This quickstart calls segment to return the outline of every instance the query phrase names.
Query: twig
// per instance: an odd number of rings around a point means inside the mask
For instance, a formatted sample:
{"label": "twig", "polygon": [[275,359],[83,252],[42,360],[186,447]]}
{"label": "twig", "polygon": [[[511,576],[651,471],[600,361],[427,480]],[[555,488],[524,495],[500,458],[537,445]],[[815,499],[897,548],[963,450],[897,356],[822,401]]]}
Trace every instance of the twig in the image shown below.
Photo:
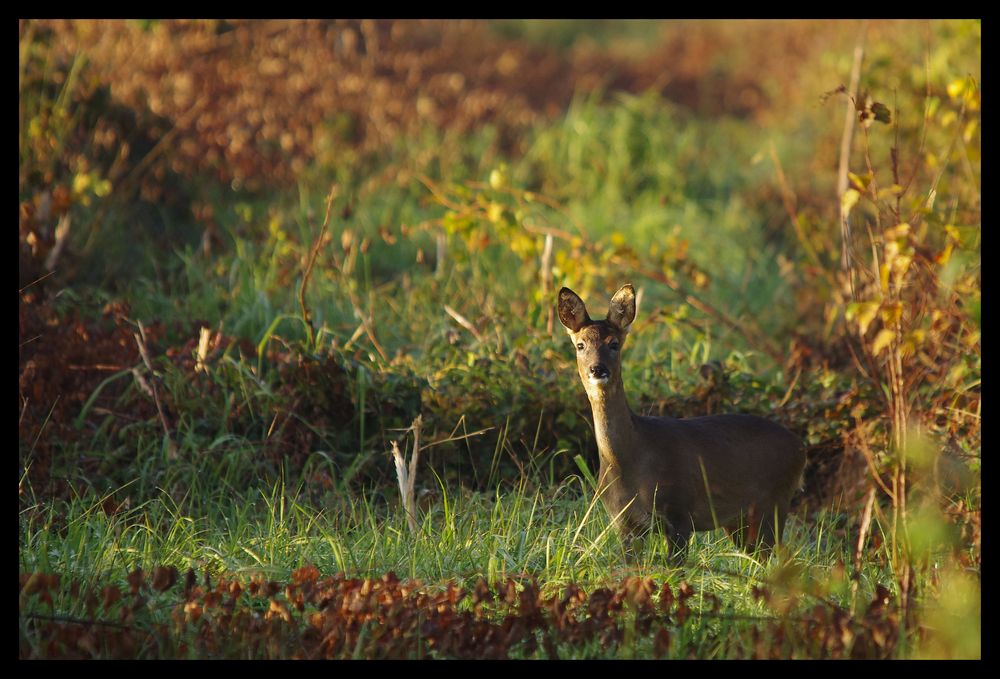
{"label": "twig", "polygon": [[366,334],[383,361],[389,362],[388,356],[377,339],[371,325],[371,319],[361,312],[360,306],[358,305],[353,293],[348,289],[349,295],[356,315],[360,320]]}
{"label": "twig", "polygon": [[[168,459],[175,461],[178,457],[178,451],[172,437],[171,429],[163,409],[155,384],[155,380],[151,379],[146,388],[151,392],[167,442],[168,452]],[[133,333],[136,342],[143,361],[150,373],[152,378],[156,376],[152,365],[146,345],[146,339],[143,325],[140,320],[138,323],[139,333]],[[144,382],[137,370],[133,368],[133,374],[137,378],[137,382],[143,387]]]}
{"label": "twig", "polygon": [[841,227],[842,243],[841,262],[843,270],[847,273],[851,284],[852,298],[856,298],[852,269],[853,265],[850,249],[851,245],[851,231],[849,217],[839,210],[843,196],[848,186],[848,169],[856,115],[856,105],[861,68],[864,52],[864,43],[867,26],[867,19],[861,25],[854,51],[854,56],[848,93],[844,129],[842,135],[837,184],[838,211],[841,215]]}
{"label": "twig", "polygon": [[19,289],[19,294],[23,292],[28,288],[40,282],[46,278],[54,274],[56,271],[49,271],[49,272],[38,278],[33,281],[22,288]]}
{"label": "twig", "polygon": [[446,304],[443,309],[460,325],[471,333],[477,341],[482,342],[483,340],[482,336],[471,322],[458,312]]}
{"label": "twig", "polygon": [[[552,289],[552,282],[553,278],[552,265],[553,235],[546,233],[543,251],[541,257],[541,281],[542,285],[543,299],[547,299]],[[551,336],[554,326],[554,306],[549,303],[548,307],[546,331]]]}
{"label": "twig", "polygon": [[453,441],[466,440],[474,436],[483,434],[494,429],[496,427],[489,427],[473,432],[464,434],[461,436],[452,436],[442,439],[433,441],[422,446],[422,450],[428,449],[434,446]]}
{"label": "twig", "polygon": [[640,273],[651,279],[662,283],[676,292],[691,306],[712,317],[742,335],[750,344],[758,347],[779,365],[784,362],[785,357],[775,344],[772,339],[766,336],[757,328],[753,328],[729,315],[697,297],[678,282],[659,270],[649,269]]}
{"label": "twig", "polygon": [[854,567],[855,583],[854,588],[856,591],[857,580],[860,576],[861,566],[861,559],[864,545],[867,539],[871,524],[872,512],[875,499],[875,493],[876,489],[873,485],[868,491],[859,529],[859,533],[858,538],[854,552]]}
{"label": "twig", "polygon": [[310,276],[329,224],[333,202],[338,192],[337,184],[333,184],[327,197],[326,214],[319,233],[315,241],[305,268],[299,292],[299,300],[303,318],[308,329],[310,346],[315,338],[311,312],[305,302],[305,296]]}
{"label": "twig", "polygon": [[151,636],[155,636],[151,631],[143,629],[133,625],[98,619],[85,619],[68,616],[63,616],[32,613],[23,613],[22,615],[26,618],[37,620],[72,624],[87,625],[97,625],[139,632]]}
{"label": "twig", "polygon": [[58,259],[66,244],[70,229],[71,223],[71,215],[67,212],[62,215],[59,220],[55,230],[55,244],[46,257],[44,267],[51,272],[55,270]]}

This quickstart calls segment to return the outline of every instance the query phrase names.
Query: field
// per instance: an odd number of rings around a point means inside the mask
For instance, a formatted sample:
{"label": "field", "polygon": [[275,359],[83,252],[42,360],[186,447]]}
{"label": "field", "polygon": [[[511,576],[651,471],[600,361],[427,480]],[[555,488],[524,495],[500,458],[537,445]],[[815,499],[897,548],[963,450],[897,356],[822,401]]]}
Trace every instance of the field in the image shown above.
{"label": "field", "polygon": [[[981,33],[979,21],[19,21],[19,658],[810,658],[979,659],[981,652]],[[722,529],[694,535],[684,564],[671,564],[667,538],[656,532],[630,554],[595,493],[598,458],[591,411],[555,301],[562,285],[577,291],[599,318],[614,291],[629,281],[638,291],[638,314],[622,356],[625,391],[635,413],[679,417],[742,412],[774,419],[803,439],[808,463],[782,542],[773,555],[737,550]]]}

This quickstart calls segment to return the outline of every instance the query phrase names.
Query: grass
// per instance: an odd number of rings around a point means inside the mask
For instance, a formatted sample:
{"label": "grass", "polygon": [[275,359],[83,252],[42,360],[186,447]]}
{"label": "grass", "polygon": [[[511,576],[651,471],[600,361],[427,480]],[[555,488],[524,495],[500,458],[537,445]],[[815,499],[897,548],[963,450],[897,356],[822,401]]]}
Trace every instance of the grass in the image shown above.
{"label": "grass", "polygon": [[[926,67],[935,77],[938,117],[902,126],[902,146],[920,181],[941,172],[937,207],[926,211],[926,248],[948,247],[941,288],[972,302],[938,344],[952,351],[919,364],[945,366],[910,398],[925,429],[908,469],[925,477],[904,523],[881,492],[854,568],[870,464],[888,478],[900,468],[882,409],[879,372],[866,372],[864,338],[845,322],[846,294],[837,281],[840,248],[833,162],[843,111],[799,106],[785,118],[701,116],[653,92],[579,94],[563,113],[535,126],[511,147],[497,123],[463,133],[430,127],[378,149],[324,146],[294,186],[251,192],[204,177],[171,177],[208,218],[103,189],[101,164],[79,165],[68,149],[93,156],[96,136],[81,122],[102,116],[99,108],[60,118],[68,103],[96,107],[84,58],[69,62],[61,78],[44,45],[22,36],[22,71],[28,54],[43,72],[22,80],[19,201],[36,209],[51,197],[53,184],[91,187],[71,195],[73,224],[63,261],[70,273],[21,290],[23,321],[41,303],[54,314],[21,353],[19,572],[63,574],[51,600],[21,592],[19,637],[21,657],[48,654],[42,615],[111,621],[121,608],[95,613],[70,582],[96,592],[111,584],[127,589],[129,573],[170,566],[212,577],[287,581],[310,564],[326,575],[376,579],[390,571],[434,588],[533,576],[544,593],[617,586],[633,574],[693,590],[692,624],[671,618],[669,657],[821,656],[832,648],[801,630],[837,628],[809,617],[847,610],[857,653],[898,657],[979,657],[979,345],[977,128],[964,127],[953,158],[941,153],[959,125],[959,100],[938,87],[960,45],[977,42],[978,28],[945,27]],[[779,418],[807,442],[815,469],[861,481],[817,488],[787,527],[784,552],[767,563],[737,551],[720,532],[698,535],[683,569],[667,567],[665,540],[654,536],[637,562],[629,562],[601,504],[592,503],[593,433],[562,328],[547,329],[557,287],[568,284],[597,307],[626,280],[642,291],[642,303],[624,355],[624,384],[635,411],[683,416],[735,410]],[[396,492],[389,447],[420,414],[427,434],[417,481],[424,500],[418,536],[410,535]],[[212,657],[180,623],[193,596],[146,591],[135,625],[174,629],[171,646],[143,646],[138,656]],[[560,657],[649,657],[659,654],[653,633],[636,632],[636,618],[622,622],[623,642],[558,642]],[[903,113],[923,110],[920,67],[898,74],[880,42],[871,71],[873,92],[902,81]],[[497,32],[569,50],[581,25],[563,22],[502,23]],[[307,330],[298,297],[304,265],[317,237],[331,183],[337,187],[332,219],[305,297],[316,332]],[[880,625],[892,614],[912,561],[917,623],[895,624],[899,640],[889,644]],[[648,26],[605,24],[593,40],[625,51],[650,39]],[[940,460],[972,474],[957,490],[936,486]],[[136,355],[132,337],[141,321],[150,333],[151,369]],[[914,318],[955,317],[944,294]],[[871,131],[876,164],[893,135]],[[726,378],[715,384],[699,374],[715,360]],[[157,416],[148,384],[166,405],[168,427]],[[553,234],[549,284],[544,272],[546,234]],[[528,645],[511,650],[512,656],[547,657]],[[209,329],[211,349],[199,358],[201,328]],[[875,229],[879,211],[856,216]],[[89,364],[113,365],[113,371],[84,372]],[[883,586],[894,603],[876,605]],[[234,640],[230,654],[252,653]]]}
{"label": "grass", "polygon": [[[590,589],[613,584],[628,575],[640,574],[677,589],[686,581],[698,592],[694,609],[707,614],[702,624],[680,630],[679,648],[695,648],[701,657],[732,653],[754,621],[773,618],[773,611],[752,592],[756,585],[802,599],[785,613],[794,616],[818,601],[828,600],[850,609],[855,601],[868,602],[876,586],[892,579],[887,565],[867,564],[853,595],[841,567],[838,581],[837,568],[849,546],[850,535],[834,538],[836,517],[823,517],[808,527],[799,517],[789,522],[783,554],[764,564],[734,548],[722,531],[696,535],[688,563],[680,569],[665,567],[666,541],[661,537],[649,541],[638,563],[626,564],[621,546],[601,506],[594,507],[581,479],[573,478],[554,489],[517,489],[492,495],[464,492],[446,493],[422,514],[419,535],[411,536],[392,498],[338,494],[339,500],[321,504],[297,490],[278,484],[238,494],[217,492],[213,497],[190,496],[177,501],[163,493],[147,501],[109,515],[102,507],[104,498],[82,496],[61,505],[28,506],[20,514],[20,571],[62,573],[65,585],[50,608],[36,601],[22,609],[22,619],[53,610],[70,617],[86,617],[83,599],[69,596],[69,581],[80,580],[85,588],[126,582],[125,575],[138,567],[147,572],[167,564],[213,574],[283,581],[304,565],[315,565],[321,573],[343,573],[348,577],[379,577],[388,571],[427,583],[455,582],[470,588],[480,576],[493,583],[530,574],[542,584],[542,591],[557,592],[571,583]],[[169,596],[160,595],[143,625],[169,622]],[[584,658],[600,653],[597,648],[566,649]],[[720,612],[703,603],[710,594],[724,602]],[[622,656],[649,654],[640,647],[617,649]],[[37,650],[42,642],[28,634],[28,643]]]}

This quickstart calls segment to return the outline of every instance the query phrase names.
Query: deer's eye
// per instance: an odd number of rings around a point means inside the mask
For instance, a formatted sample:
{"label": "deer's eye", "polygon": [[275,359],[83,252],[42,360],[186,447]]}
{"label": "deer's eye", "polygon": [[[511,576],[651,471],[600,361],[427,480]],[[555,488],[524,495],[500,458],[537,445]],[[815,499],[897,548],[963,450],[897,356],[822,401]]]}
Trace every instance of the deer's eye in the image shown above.
{"label": "deer's eye", "polygon": [[620,346],[619,342],[615,341],[612,341],[609,346],[611,350],[615,351],[619,351]]}
{"label": "deer's eye", "polygon": [[584,345],[581,341],[581,343],[577,343],[576,348],[577,346],[578,351],[583,351],[584,349]]}

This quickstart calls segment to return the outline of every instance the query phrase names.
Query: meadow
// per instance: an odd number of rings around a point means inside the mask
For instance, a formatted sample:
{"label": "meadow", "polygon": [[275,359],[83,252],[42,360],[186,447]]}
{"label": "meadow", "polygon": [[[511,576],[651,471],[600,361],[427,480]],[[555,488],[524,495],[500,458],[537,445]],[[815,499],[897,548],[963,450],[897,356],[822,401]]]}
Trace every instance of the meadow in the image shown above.
{"label": "meadow", "polygon": [[[212,21],[19,21],[19,658],[906,658],[981,658],[981,28],[978,21],[700,21],[306,22]],[[572,287],[598,312],[626,281],[638,290],[638,314],[623,355],[624,383],[633,411],[679,417],[742,411],[778,421],[804,440],[808,465],[782,543],[772,556],[737,551],[722,530],[695,534],[684,565],[669,564],[667,539],[655,534],[632,559],[594,495],[597,454],[590,408],[554,306],[560,286]]]}

